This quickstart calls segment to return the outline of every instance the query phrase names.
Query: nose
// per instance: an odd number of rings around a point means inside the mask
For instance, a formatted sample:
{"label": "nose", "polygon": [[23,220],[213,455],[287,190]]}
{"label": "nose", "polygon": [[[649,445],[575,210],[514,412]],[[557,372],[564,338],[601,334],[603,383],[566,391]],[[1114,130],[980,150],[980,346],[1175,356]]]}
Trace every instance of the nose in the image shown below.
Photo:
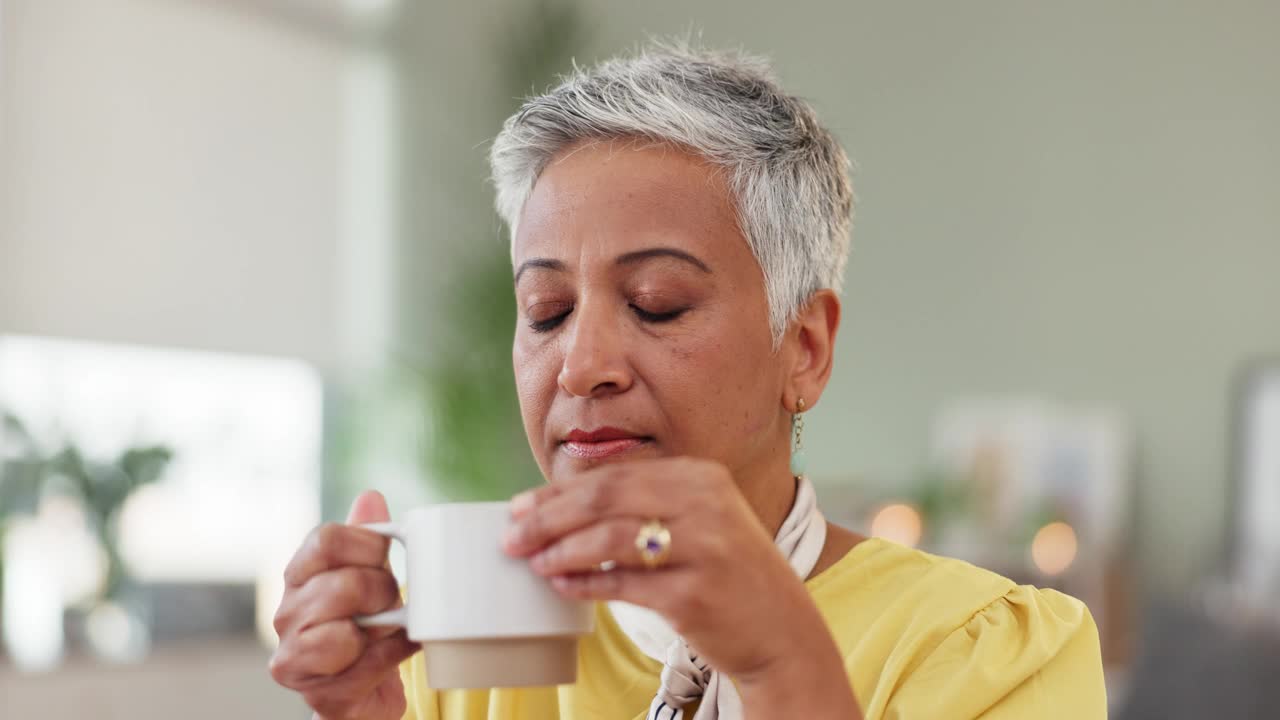
{"label": "nose", "polygon": [[589,307],[581,301],[570,317],[573,326],[565,336],[566,345],[558,383],[565,391],[577,397],[594,398],[625,392],[633,384],[633,374],[627,360],[619,321],[600,306]]}

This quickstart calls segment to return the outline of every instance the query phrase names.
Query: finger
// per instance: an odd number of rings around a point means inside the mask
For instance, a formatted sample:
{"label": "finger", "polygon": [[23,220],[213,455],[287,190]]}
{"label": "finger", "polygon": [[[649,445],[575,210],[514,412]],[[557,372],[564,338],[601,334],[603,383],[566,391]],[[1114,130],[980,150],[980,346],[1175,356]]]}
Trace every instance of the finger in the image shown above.
{"label": "finger", "polygon": [[338,674],[350,667],[360,658],[369,643],[369,637],[350,618],[326,622],[307,628],[296,636],[297,653],[306,660],[299,663],[299,669],[307,676],[330,676]]}
{"label": "finger", "polygon": [[306,703],[322,715],[329,714],[339,716],[349,708],[355,698],[365,698],[392,674],[397,671],[398,664],[418,651],[419,645],[407,639],[405,632],[401,630],[390,636],[369,643],[360,657],[346,669],[337,675],[329,676],[318,675],[304,681],[300,689]]}
{"label": "finger", "polygon": [[348,566],[385,567],[389,540],[371,531],[335,523],[326,523],[313,530],[285,569],[284,576],[287,585],[293,587],[300,586],[317,574],[330,570]]}
{"label": "finger", "polygon": [[602,469],[611,472],[598,472],[574,481],[515,520],[504,538],[504,546],[510,554],[521,556],[531,554],[568,533],[603,519],[620,517],[663,518],[670,516],[672,509],[679,507],[679,496],[668,479],[653,473],[660,466],[636,463],[628,466],[620,465]]}
{"label": "finger", "polygon": [[[274,627],[280,638],[285,638],[306,628],[334,620],[351,618],[360,614],[372,614],[400,605],[400,595],[394,576],[386,569],[351,566],[328,571],[312,577],[303,586],[287,589],[274,618]],[[378,638],[390,634],[389,631],[372,634]]]}
{"label": "finger", "polygon": [[310,627],[286,639],[277,649],[271,660],[270,669],[273,678],[283,686],[298,690],[309,685],[309,681],[318,676],[331,676],[342,672],[355,663],[363,653],[368,641],[367,637],[350,619],[327,622]]}
{"label": "finger", "polygon": [[369,490],[361,493],[354,500],[349,512],[346,522],[349,525],[377,522],[385,522],[391,519],[387,503],[384,496],[376,490]]}
{"label": "finger", "polygon": [[[569,534],[552,543],[531,558],[530,565],[534,571],[545,577],[596,570],[604,562],[611,561],[618,567],[646,568],[637,540],[646,522],[636,518],[619,518],[600,522]],[[664,565],[681,565],[681,558],[676,556],[674,542]],[[691,534],[680,533],[681,538],[693,539]]]}
{"label": "finger", "polygon": [[[388,522],[391,518],[386,499],[379,491],[369,490],[361,493],[354,499],[346,521],[348,525],[355,525],[374,522]],[[391,627],[371,627],[365,629],[366,636],[376,640],[391,635],[395,629]],[[390,556],[384,556],[383,567],[390,568]],[[399,606],[401,602],[396,602],[394,606]]]}
{"label": "finger", "polygon": [[559,484],[548,484],[521,492],[512,497],[508,504],[513,518],[519,518],[535,507],[558,494],[563,489]]}
{"label": "finger", "polygon": [[693,581],[692,570],[677,568],[667,568],[654,571],[626,568],[617,568],[606,572],[592,572],[560,575],[550,578],[551,585],[560,594],[570,599],[581,601],[622,601],[648,608],[666,616],[687,600],[688,591],[683,589],[690,587]]}
{"label": "finger", "polygon": [[389,571],[379,568],[347,567],[325,572],[315,576],[288,599],[290,606],[287,610],[303,621],[294,624],[300,629],[339,619],[349,619],[357,615],[369,615],[392,608],[398,603],[400,596],[396,579]]}

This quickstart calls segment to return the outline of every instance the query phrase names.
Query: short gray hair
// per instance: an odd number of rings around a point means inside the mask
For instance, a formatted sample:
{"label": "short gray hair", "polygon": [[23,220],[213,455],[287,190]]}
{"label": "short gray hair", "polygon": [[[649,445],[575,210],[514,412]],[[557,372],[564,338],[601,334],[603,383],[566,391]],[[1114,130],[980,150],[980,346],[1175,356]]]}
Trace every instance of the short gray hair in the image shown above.
{"label": "short gray hair", "polygon": [[678,44],[655,44],[633,55],[612,59],[590,69],[577,68],[548,93],[528,99],[506,123],[492,145],[490,159],[498,211],[515,239],[519,217],[540,173],[560,151],[581,141],[637,138],[683,146],[724,171],[736,204],[739,226],[763,271],[775,347],[789,324],[816,291],[827,288],[840,292],[848,253],[853,200],[847,155],[806,102],[781,90],[766,60],[738,52],[714,52]]}

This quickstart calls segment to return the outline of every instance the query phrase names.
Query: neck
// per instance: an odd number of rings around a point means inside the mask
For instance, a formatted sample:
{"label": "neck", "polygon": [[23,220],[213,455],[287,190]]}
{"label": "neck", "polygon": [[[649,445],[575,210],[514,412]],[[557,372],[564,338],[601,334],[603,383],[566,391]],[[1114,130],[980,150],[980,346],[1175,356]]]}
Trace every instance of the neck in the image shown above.
{"label": "neck", "polygon": [[756,450],[739,456],[742,464],[731,468],[740,490],[771,537],[776,537],[778,531],[794,505],[797,484],[790,470],[791,436],[791,416],[780,411],[769,428],[758,436],[752,444]]}
{"label": "neck", "polygon": [[738,485],[757,516],[768,532],[771,538],[776,536],[779,529],[794,505],[798,483],[785,466],[768,474],[762,473],[754,477],[743,479]]}
{"label": "neck", "polygon": [[[775,538],[794,505],[798,485],[790,472],[788,455],[782,454],[782,464],[768,462],[767,471],[739,477],[739,485],[744,495],[771,537]],[[814,577],[841,559],[855,546],[867,538],[864,536],[828,522],[826,540],[821,554],[809,577]]]}

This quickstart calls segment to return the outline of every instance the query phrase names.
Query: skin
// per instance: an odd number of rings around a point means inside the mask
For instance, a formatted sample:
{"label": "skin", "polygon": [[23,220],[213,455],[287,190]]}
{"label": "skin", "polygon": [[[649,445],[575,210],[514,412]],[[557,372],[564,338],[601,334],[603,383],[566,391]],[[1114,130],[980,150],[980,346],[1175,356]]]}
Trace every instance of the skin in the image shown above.
{"label": "skin", "polygon": [[395,579],[387,567],[388,539],[352,525],[390,520],[385,500],[377,492],[366,492],[356,498],[345,525],[336,523],[323,524],[309,534],[285,570],[286,589],[273,622],[280,641],[269,662],[269,672],[278,683],[299,693],[320,720],[367,718],[371,720],[399,719],[406,709],[405,692],[396,667],[420,648],[408,639],[403,630],[357,627],[352,617],[393,608],[400,603]]}
{"label": "skin", "polygon": [[[841,305],[832,291],[816,292],[774,350],[762,272],[739,229],[731,194],[720,172],[697,156],[670,146],[617,141],[577,145],[561,153],[541,174],[524,208],[514,246],[518,319],[512,356],[526,433],[548,485],[512,498],[513,526],[503,541],[507,553],[524,558],[564,596],[587,600],[625,600],[660,612],[715,668],[733,677],[750,717],[860,718],[841,658],[817,607],[771,540],[794,502],[795,484],[789,470],[791,419],[803,397],[807,409],[817,404],[830,375]],[[397,600],[385,566],[386,541],[358,528],[329,524],[312,533],[286,572],[288,586],[275,623],[282,639],[271,666],[276,680],[301,692],[320,718],[400,718],[405,706],[396,664],[416,649],[403,635],[357,629],[350,617],[391,607]],[[642,524],[657,517],[673,535],[671,555],[659,569],[646,569],[633,543]],[[820,573],[849,551],[862,537],[829,523],[827,542],[813,574]],[[358,497],[351,522],[385,519],[386,504],[373,492]],[[608,427],[631,439],[610,445],[576,441],[570,433]],[[595,569],[606,560],[617,564],[609,573]]]}

